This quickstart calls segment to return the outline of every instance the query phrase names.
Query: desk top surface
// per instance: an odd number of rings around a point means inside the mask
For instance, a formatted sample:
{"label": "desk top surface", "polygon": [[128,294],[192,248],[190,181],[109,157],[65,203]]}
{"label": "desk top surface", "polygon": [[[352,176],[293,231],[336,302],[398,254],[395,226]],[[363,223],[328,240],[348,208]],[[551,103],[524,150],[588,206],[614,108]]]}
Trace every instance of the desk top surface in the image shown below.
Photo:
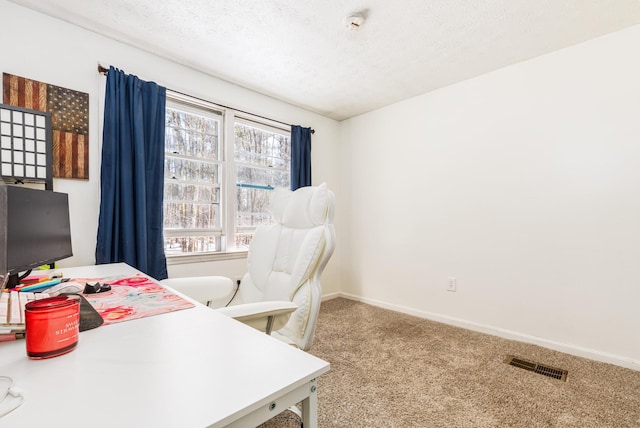
{"label": "desk top surface", "polygon": [[[274,397],[299,387],[329,370],[328,363],[197,303],[194,308],[104,326],[80,333],[77,349],[67,354],[47,360],[30,360],[26,355],[24,340],[0,343],[0,375],[13,377],[15,388],[22,391],[25,401],[18,409],[0,419],[0,426],[23,427],[45,426],[90,427],[94,428],[121,426],[188,427],[222,426],[270,402]],[[140,272],[124,264],[61,269],[66,277],[104,277],[116,275],[132,275]]]}

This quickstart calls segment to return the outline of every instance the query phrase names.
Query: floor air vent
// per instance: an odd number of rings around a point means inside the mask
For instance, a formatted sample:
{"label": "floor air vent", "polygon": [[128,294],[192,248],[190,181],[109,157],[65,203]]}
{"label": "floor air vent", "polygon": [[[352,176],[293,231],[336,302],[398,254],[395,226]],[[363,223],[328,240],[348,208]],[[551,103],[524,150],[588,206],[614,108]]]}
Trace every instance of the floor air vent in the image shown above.
{"label": "floor air vent", "polygon": [[560,369],[551,367],[538,363],[518,358],[514,356],[508,355],[505,361],[507,364],[543,375],[549,377],[563,381],[566,381],[567,374],[568,374],[567,370]]}

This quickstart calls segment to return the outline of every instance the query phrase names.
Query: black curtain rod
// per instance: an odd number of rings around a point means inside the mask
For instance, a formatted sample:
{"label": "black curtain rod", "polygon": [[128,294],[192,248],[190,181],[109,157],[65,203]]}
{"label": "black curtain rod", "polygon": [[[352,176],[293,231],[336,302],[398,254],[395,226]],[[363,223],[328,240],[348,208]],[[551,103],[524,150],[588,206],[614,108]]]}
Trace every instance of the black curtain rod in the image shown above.
{"label": "black curtain rod", "polygon": [[[180,95],[196,99],[203,102],[210,103],[223,108],[229,109],[250,115],[256,117],[282,124],[288,126],[293,126],[293,125],[277,120],[273,119],[263,116],[248,112],[224,105],[216,103],[191,95],[170,89],[170,91],[174,92]],[[109,69],[104,67],[99,64],[98,67],[98,73],[105,75],[108,73]],[[314,134],[316,130],[311,129],[310,133]]]}

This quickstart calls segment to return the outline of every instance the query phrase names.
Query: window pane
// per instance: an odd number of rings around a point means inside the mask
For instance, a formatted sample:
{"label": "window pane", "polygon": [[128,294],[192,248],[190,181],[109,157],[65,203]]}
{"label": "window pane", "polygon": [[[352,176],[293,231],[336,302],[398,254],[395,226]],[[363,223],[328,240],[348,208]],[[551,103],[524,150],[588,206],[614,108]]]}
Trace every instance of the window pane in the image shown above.
{"label": "window pane", "polygon": [[253,165],[271,168],[275,168],[288,171],[290,162],[290,140],[288,135],[276,133],[267,130],[263,130],[240,123],[235,123],[235,139],[234,152],[236,161],[243,163],[249,163]]}
{"label": "window pane", "polygon": [[166,107],[166,121],[165,152],[204,158],[215,160],[219,159],[219,134],[220,124],[219,119],[196,114],[174,108]]}
{"label": "window pane", "polygon": [[264,187],[282,187],[289,188],[290,178],[288,170],[284,171],[269,169],[256,168],[245,166],[237,166],[237,183],[254,185]]}
{"label": "window pane", "polygon": [[165,255],[175,255],[194,254],[220,251],[220,238],[213,236],[191,236],[187,237],[175,237],[165,238]]}
{"label": "window pane", "polygon": [[203,203],[219,203],[219,188],[210,186],[186,183],[175,181],[167,181],[164,186],[164,201],[167,202],[190,201],[195,201]]}
{"label": "window pane", "polygon": [[204,162],[188,159],[179,158],[167,155],[165,157],[165,178],[174,179],[181,181],[185,181],[214,184],[219,183],[219,165],[216,163]]}
{"label": "window pane", "polygon": [[238,187],[237,192],[237,216],[236,225],[239,227],[253,227],[264,224],[267,225],[272,223],[271,215],[268,212],[271,192],[270,190]]}
{"label": "window pane", "polygon": [[164,206],[164,229],[214,229],[218,228],[217,219],[219,218],[218,214],[219,204],[203,204],[195,202],[191,203],[185,202],[170,202],[165,201]]}
{"label": "window pane", "polygon": [[236,233],[235,238],[235,244],[236,248],[241,248],[248,249],[251,241],[253,237],[253,233]]}

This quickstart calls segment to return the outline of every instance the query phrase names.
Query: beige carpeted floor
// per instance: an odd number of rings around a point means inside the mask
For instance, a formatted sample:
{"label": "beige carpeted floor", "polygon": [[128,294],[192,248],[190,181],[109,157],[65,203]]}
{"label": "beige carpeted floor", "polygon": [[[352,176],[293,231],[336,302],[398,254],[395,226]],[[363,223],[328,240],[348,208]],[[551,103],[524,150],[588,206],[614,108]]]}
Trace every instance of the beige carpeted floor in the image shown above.
{"label": "beige carpeted floor", "polygon": [[[331,362],[331,371],[318,379],[319,427],[399,427],[581,427],[640,427],[640,372],[565,354],[540,347],[503,339],[382,309],[350,300],[341,298],[323,302],[314,344],[310,353]],[[509,354],[568,370],[566,383],[505,364],[504,359]],[[299,419],[286,411],[263,427],[299,427]]]}

